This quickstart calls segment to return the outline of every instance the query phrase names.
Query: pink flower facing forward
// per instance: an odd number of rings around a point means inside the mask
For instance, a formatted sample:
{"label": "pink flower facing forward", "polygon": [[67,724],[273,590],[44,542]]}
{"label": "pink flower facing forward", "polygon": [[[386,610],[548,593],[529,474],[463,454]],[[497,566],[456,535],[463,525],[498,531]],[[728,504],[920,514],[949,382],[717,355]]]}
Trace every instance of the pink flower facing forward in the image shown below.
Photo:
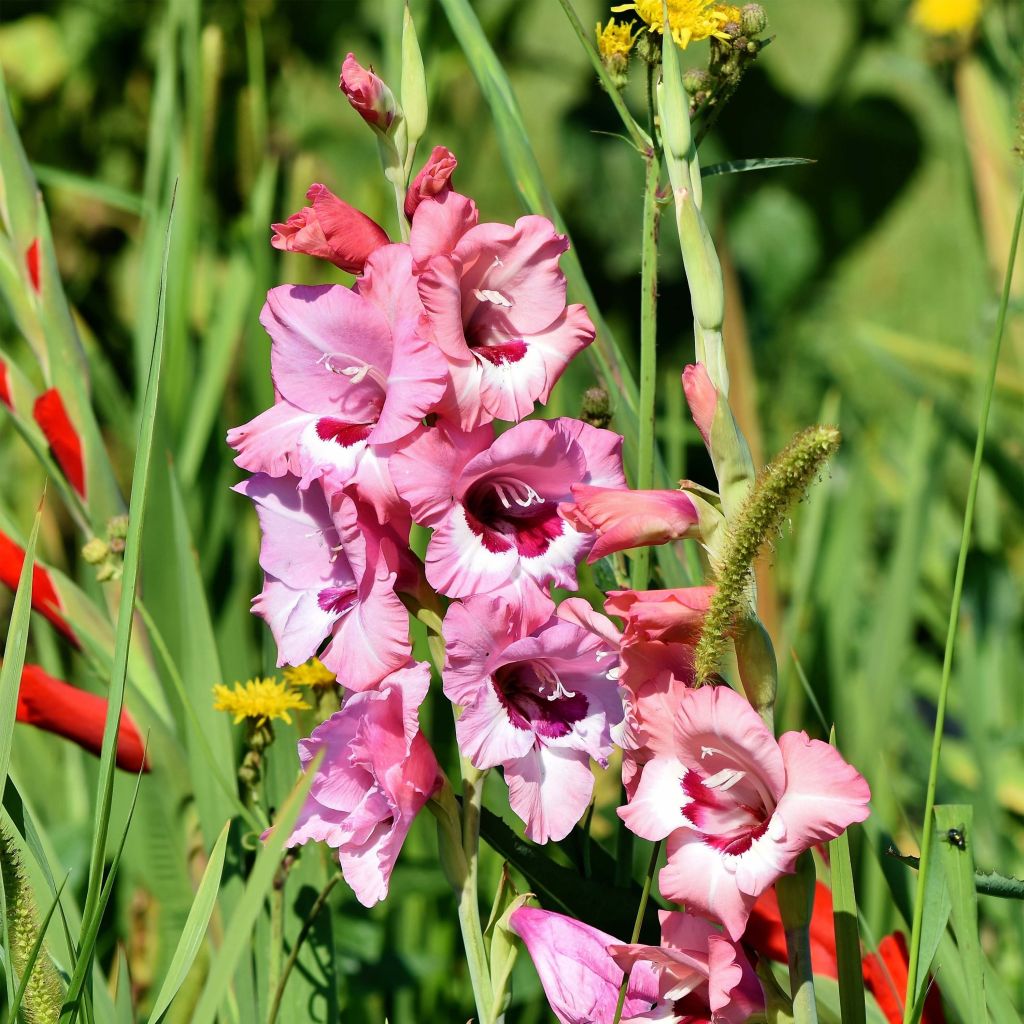
{"label": "pink flower facing forward", "polygon": [[580,533],[558,515],[558,504],[569,499],[573,482],[590,482],[611,486],[624,486],[620,436],[569,418],[521,423],[495,439],[486,426],[465,434],[440,425],[424,429],[389,462],[398,493],[410,504],[414,520],[435,530],[426,551],[426,578],[439,592],[455,598],[501,591],[512,602],[550,611],[551,601],[544,588],[550,582],[575,590],[577,562],[591,550],[593,535]]}
{"label": "pink flower facing forward", "polygon": [[616,648],[601,635],[600,618],[583,599],[568,599],[559,609],[560,616],[539,624],[525,620],[501,598],[475,597],[451,606],[443,623],[447,654],[443,675],[445,695],[464,709],[455,726],[460,750],[480,770],[502,765],[512,808],[525,823],[527,837],[538,843],[564,838],[584,814],[593,790],[590,757],[604,766],[612,749],[610,729],[622,719],[622,708],[613,674],[617,664]]}
{"label": "pink flower facing forward", "polygon": [[696,536],[699,516],[691,498],[682,491],[662,490],[632,490],[576,484],[572,488],[574,501],[561,506],[560,513],[581,532],[594,532],[597,540],[587,559],[590,564],[612,553],[642,546],[659,545],[680,538]]}
{"label": "pink flower facing forward", "polygon": [[650,965],[658,979],[658,1004],[649,1012],[622,1018],[627,1024],[637,1024],[641,1021],[658,1021],[664,1024],[744,1024],[754,1014],[765,1009],[763,990],[751,965],[743,951],[707,921],[679,912],[659,911],[663,939],[660,946],[628,945],[610,945],[607,951],[621,969],[636,971],[640,965]]}
{"label": "pink flower facing forward", "polygon": [[[732,939],[740,938],[755,900],[782,874],[793,872],[797,857],[813,845],[836,837],[851,824],[868,817],[869,788],[863,777],[831,747],[800,732],[783,733],[778,742],[743,697],[726,687],[707,687],[681,692],[682,700],[673,719],[663,724],[671,733],[672,755],[657,754],[645,766],[633,800],[617,812],[635,834],[652,841],[667,839],[667,863],[658,880],[663,896],[721,922]],[[669,741],[666,733],[661,742],[662,750]]]}
{"label": "pink flower facing forward", "polygon": [[239,453],[236,463],[247,470],[279,476],[288,472],[298,477],[302,488],[319,479],[329,496],[346,487],[374,506],[381,523],[395,515],[408,516],[392,484],[386,461],[395,444],[415,429],[445,391],[444,357],[418,332],[422,310],[410,274],[409,247],[391,244],[376,251],[367,262],[365,276],[351,289],[340,286],[282,286],[271,290],[260,318],[272,341],[271,369],[279,400],[271,409],[228,434],[228,441]]}
{"label": "pink flower facing forward", "polygon": [[479,224],[476,208],[470,199],[450,191],[419,203],[413,218],[410,239],[420,294],[435,341],[449,360],[450,383],[444,413],[468,429],[496,418],[517,421],[532,413],[536,401],[545,401],[570,360],[594,339],[594,327],[582,305],[566,306],[566,283],[557,263],[569,244],[546,218],[534,216],[521,217],[514,226],[493,223]]}
{"label": "pink flower facing forward", "polygon": [[389,242],[386,232],[373,220],[336,196],[322,184],[314,183],[305,194],[312,205],[304,208],[289,217],[286,222],[273,224],[272,246],[278,250],[298,252],[328,260],[341,269],[353,274],[362,274],[365,263],[372,253]]}
{"label": "pink flower facing forward", "polygon": [[253,612],[266,620],[278,644],[278,665],[300,665],[316,654],[345,687],[356,690],[371,688],[406,662],[410,653],[407,613],[394,588],[399,569],[398,536],[361,515],[355,502],[342,492],[328,500],[318,482],[302,490],[296,477],[287,475],[276,479],[260,473],[234,487],[255,503],[263,534],[259,563],[266,575],[262,592],[253,601]]}
{"label": "pink flower facing forward", "polygon": [[370,907],[387,897],[391,872],[414,817],[442,783],[434,753],[419,729],[418,711],[430,683],[429,665],[412,662],[382,680],[379,689],[349,696],[341,710],[319,725],[310,737],[299,742],[299,756],[304,769],[321,750],[325,753],[288,846],[319,840],[337,850],[344,877],[364,906]]}
{"label": "pink flower facing forward", "polygon": [[[523,906],[510,914],[510,928],[524,941],[539,976],[550,1007],[560,1024],[611,1024],[614,1017],[623,972],[608,952],[608,947],[619,945],[619,940],[595,928],[563,915]],[[630,973],[622,1020],[627,1022],[648,1011],[658,1002],[658,978],[651,966],[641,959]]]}

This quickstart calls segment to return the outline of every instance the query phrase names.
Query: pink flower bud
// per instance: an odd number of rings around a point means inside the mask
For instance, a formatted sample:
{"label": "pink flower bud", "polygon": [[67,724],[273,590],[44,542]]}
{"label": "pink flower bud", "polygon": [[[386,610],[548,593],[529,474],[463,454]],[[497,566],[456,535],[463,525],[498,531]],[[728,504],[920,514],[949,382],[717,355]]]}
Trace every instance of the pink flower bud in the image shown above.
{"label": "pink flower bud", "polygon": [[353,53],[349,53],[343,62],[339,85],[351,105],[370,126],[383,133],[388,133],[397,115],[398,110],[394,95],[386,84],[370,70],[363,68],[356,60]]}
{"label": "pink flower bud", "polygon": [[313,203],[289,217],[287,222],[272,224],[274,234],[271,243],[278,250],[299,252],[328,260],[340,268],[354,274],[362,273],[365,262],[373,251],[389,243],[388,235],[375,221],[337,197],[322,184],[312,184],[305,196]]}
{"label": "pink flower bud", "polygon": [[434,197],[451,190],[450,181],[457,166],[457,159],[445,146],[437,146],[410,185],[408,189],[404,205],[404,213],[411,222],[415,210],[423,199]]}
{"label": "pink flower bud", "polygon": [[718,400],[718,393],[703,364],[698,363],[685,367],[682,377],[683,388],[694,421],[703,438],[705,445],[710,446],[710,433],[713,419]]}

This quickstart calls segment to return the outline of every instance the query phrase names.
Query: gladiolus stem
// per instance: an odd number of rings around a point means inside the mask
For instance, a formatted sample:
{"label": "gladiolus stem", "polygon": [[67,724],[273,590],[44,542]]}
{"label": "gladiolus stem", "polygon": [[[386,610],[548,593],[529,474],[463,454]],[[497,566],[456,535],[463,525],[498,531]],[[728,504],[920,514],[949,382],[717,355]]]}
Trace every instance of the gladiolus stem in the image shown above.
{"label": "gladiolus stem", "polygon": [[[630,940],[630,944],[636,944],[639,939],[661,847],[661,840],[653,843],[648,869],[646,873],[641,897]],[[613,1024],[619,1024],[625,1003],[629,978],[628,971],[623,978],[620,988],[616,1010],[613,1020]]]}
{"label": "gladiolus stem", "polygon": [[796,873],[782,876],[776,884],[780,915],[784,926],[788,958],[794,1024],[817,1024],[818,1019],[814,991],[810,939],[810,931],[815,893],[815,869],[811,853],[807,850],[798,858]]}
{"label": "gladiolus stem", "polygon": [[948,693],[968,554],[988,423],[1009,301],[1017,250],[1019,246],[1024,215],[1024,184],[1022,184],[1014,224],[998,314],[989,354],[988,374],[981,407],[951,604],[934,729],[924,813],[920,866],[917,882],[909,957],[907,990],[905,1001],[904,1024],[916,1024],[915,995],[919,976],[929,965],[920,963],[920,950],[926,889],[930,868],[932,842],[934,827],[933,815]]}

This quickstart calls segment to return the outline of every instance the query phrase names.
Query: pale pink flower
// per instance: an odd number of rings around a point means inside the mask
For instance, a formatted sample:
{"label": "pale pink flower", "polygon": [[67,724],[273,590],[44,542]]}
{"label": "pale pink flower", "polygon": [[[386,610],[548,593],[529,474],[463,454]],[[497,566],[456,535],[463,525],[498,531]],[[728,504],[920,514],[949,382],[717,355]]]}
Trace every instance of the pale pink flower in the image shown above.
{"label": "pale pink flower", "polygon": [[645,591],[624,590],[608,592],[605,607],[607,613],[626,619],[625,640],[627,644],[650,641],[695,644],[700,634],[702,624],[715,590],[713,586],[693,587]]}
{"label": "pale pink flower", "polygon": [[600,618],[583,599],[568,599],[559,609],[559,614],[537,624],[500,598],[480,596],[450,606],[444,622],[446,657],[443,676],[445,694],[463,710],[455,725],[460,751],[480,770],[502,766],[512,809],[526,824],[526,835],[537,843],[563,839],[584,814],[593,792],[592,758],[604,767],[612,748],[611,728],[623,718],[616,680],[617,652],[599,629],[578,624]]}
{"label": "pale pink flower", "polygon": [[[564,915],[529,907],[520,907],[509,916],[510,928],[524,941],[539,976],[550,1007],[560,1024],[610,1024],[614,1017],[623,972],[608,952],[608,947],[619,945],[619,940],[604,932]],[[658,1001],[658,980],[652,966],[640,960],[630,974],[622,1020],[627,1021],[650,1010]]]}
{"label": "pale pink flower", "polygon": [[239,453],[236,463],[248,470],[278,476],[287,472],[299,477],[301,488],[320,479],[328,496],[346,487],[374,507],[380,522],[408,520],[408,514],[391,481],[387,458],[443,395],[446,373],[443,357],[418,331],[421,308],[409,271],[410,255],[407,245],[388,245],[375,252],[367,262],[365,275],[351,290],[340,286],[283,286],[270,291],[261,319],[272,340],[271,367],[279,400],[270,410],[228,433],[228,441]]}
{"label": "pale pink flower", "polygon": [[751,964],[742,950],[707,921],[681,912],[659,911],[663,937],[660,946],[632,945],[610,945],[608,951],[620,969],[635,971],[650,964],[658,979],[658,1004],[650,1011],[623,1017],[624,1024],[638,1024],[642,1021],[658,1021],[666,1024],[745,1024],[752,1015],[764,1009],[765,1003],[763,991]]}
{"label": "pale pink flower", "polygon": [[721,922],[732,939],[741,937],[754,901],[779,877],[794,870],[797,857],[812,846],[832,838],[868,816],[870,792],[864,779],[835,749],[800,732],[785,733],[777,741],[745,699],[727,687],[706,687],[685,691],[673,718],[663,724],[662,748],[671,739],[672,753],[657,755],[646,763],[632,801],[617,812],[634,833],[651,841],[667,839],[667,863],[658,880],[664,897]]}
{"label": "pale pink flower", "polygon": [[303,208],[288,218],[286,222],[271,225],[274,235],[270,243],[278,250],[299,252],[327,260],[349,273],[361,274],[369,255],[389,242],[386,232],[373,220],[336,196],[322,184],[312,184],[306,194],[312,205]]}
{"label": "pale pink flower", "polygon": [[339,83],[339,87],[343,92],[351,105],[367,124],[386,135],[391,128],[397,114],[397,104],[390,88],[370,69],[363,68],[355,58],[353,53],[349,53],[343,62]]}
{"label": "pale pink flower", "polygon": [[418,711],[429,687],[430,671],[427,664],[411,662],[382,679],[379,689],[348,695],[341,710],[319,725],[310,737],[299,742],[299,757],[304,769],[321,750],[323,757],[288,845],[295,846],[311,841],[324,842],[337,851],[344,878],[362,905],[369,907],[386,898],[395,861],[416,814],[441,785],[442,777],[433,752],[419,728]]}
{"label": "pale pink flower", "polygon": [[440,592],[454,598],[500,591],[516,603],[550,608],[547,583],[575,590],[577,563],[587,555],[595,536],[578,532],[558,514],[558,505],[571,497],[571,484],[584,481],[607,486],[624,486],[620,436],[573,419],[522,422],[495,439],[486,426],[465,434],[440,423],[424,429],[390,460],[391,474],[400,495],[410,504],[414,521],[434,528],[426,553],[426,578]]}
{"label": "pale pink flower", "polygon": [[544,403],[570,360],[594,339],[594,327],[582,305],[566,306],[566,282],[558,263],[569,244],[547,219],[533,214],[519,219],[514,226],[490,223],[477,224],[477,210],[470,200],[451,191],[420,203],[413,218],[410,241],[419,290],[434,339],[449,361],[450,382],[444,413],[467,429],[494,419],[519,421],[531,413],[537,400]]}
{"label": "pale pink flower", "polygon": [[694,421],[706,445],[710,448],[710,436],[713,419],[718,400],[718,393],[703,364],[698,363],[686,366],[682,376],[683,389]]}
{"label": "pale pink flower", "polygon": [[[316,654],[347,688],[362,690],[373,686],[405,663],[410,654],[407,613],[394,588],[401,567],[397,535],[366,516],[349,496],[339,492],[328,502],[319,482],[301,490],[295,476],[272,477],[259,473],[234,487],[254,502],[263,534],[259,562],[265,573],[264,589],[253,601],[253,611],[267,622],[278,644],[278,665],[300,665]],[[325,649],[318,654],[324,641],[330,639]]]}
{"label": "pale pink flower", "polygon": [[404,204],[404,214],[411,221],[416,210],[424,199],[433,198],[449,191],[451,178],[457,166],[457,159],[445,146],[436,146],[432,152],[423,167],[414,178],[408,188]]}
{"label": "pale pink flower", "polygon": [[576,484],[572,489],[574,501],[560,506],[560,514],[582,532],[594,532],[598,538],[587,560],[592,563],[612,553],[638,547],[663,544],[673,540],[697,535],[698,515],[692,499],[683,491],[663,490],[635,490]]}

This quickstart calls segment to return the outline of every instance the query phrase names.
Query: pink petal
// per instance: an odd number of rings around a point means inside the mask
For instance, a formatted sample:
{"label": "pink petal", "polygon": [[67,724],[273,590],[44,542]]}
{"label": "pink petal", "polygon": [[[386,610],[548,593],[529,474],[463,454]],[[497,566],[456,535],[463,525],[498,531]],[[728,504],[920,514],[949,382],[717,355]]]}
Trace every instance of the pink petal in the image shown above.
{"label": "pink petal", "polygon": [[414,262],[418,270],[422,263],[434,256],[449,256],[463,235],[478,223],[478,213],[475,203],[467,197],[453,191],[446,191],[431,199],[424,199],[419,205],[412,220],[409,242]]}
{"label": "pink petal", "polygon": [[682,780],[688,770],[673,758],[656,757],[646,763],[635,792],[627,805],[617,809],[618,815],[634,834],[649,841],[661,841],[677,829],[688,826],[688,821],[682,813],[682,806],[685,801]]}
{"label": "pink petal", "polygon": [[239,453],[234,462],[243,469],[276,477],[290,473],[300,477],[303,473],[298,450],[298,438],[309,425],[316,422],[316,415],[297,408],[286,401],[282,400],[246,424],[228,431],[227,443]]}
{"label": "pink petal", "polygon": [[593,792],[594,781],[587,756],[574,751],[551,747],[542,747],[505,766],[505,779],[508,785],[510,807],[525,823],[527,837],[537,843],[562,840],[580,820],[585,812]]}
{"label": "pink petal", "polygon": [[490,539],[493,535],[481,535],[470,525],[463,507],[457,506],[437,525],[428,545],[426,560],[426,576],[431,585],[441,593],[451,597],[464,597],[476,593],[486,593],[494,590],[510,579],[520,558],[513,543],[504,539]]}
{"label": "pink petal", "polygon": [[693,419],[706,445],[710,445],[711,428],[719,394],[711,381],[704,365],[699,363],[686,366],[682,376],[682,384]]}

